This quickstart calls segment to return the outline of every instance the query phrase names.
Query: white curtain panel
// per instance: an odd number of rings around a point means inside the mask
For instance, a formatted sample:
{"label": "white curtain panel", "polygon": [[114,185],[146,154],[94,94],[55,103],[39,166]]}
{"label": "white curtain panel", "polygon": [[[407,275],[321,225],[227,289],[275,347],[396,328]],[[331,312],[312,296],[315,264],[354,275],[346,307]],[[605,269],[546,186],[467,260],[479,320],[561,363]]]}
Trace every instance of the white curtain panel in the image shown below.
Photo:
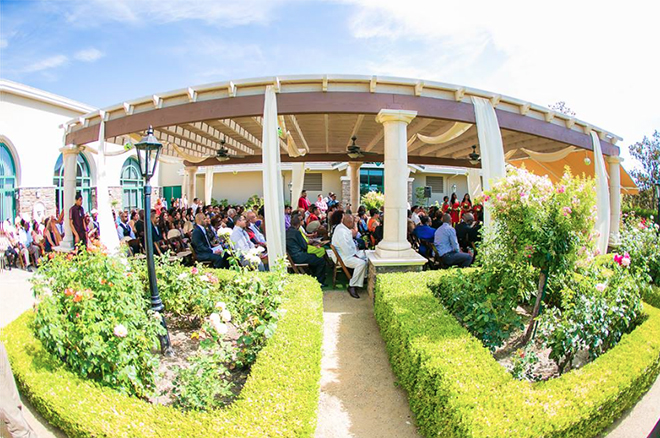
{"label": "white curtain panel", "polygon": [[212,166],[207,166],[205,169],[205,204],[210,206],[212,198],[213,182],[214,175]]}
{"label": "white curtain panel", "polygon": [[467,172],[468,188],[468,192],[471,198],[474,202],[475,197],[479,196],[482,191],[480,173],[479,169],[470,168]]}
{"label": "white curtain panel", "polygon": [[523,148],[519,149],[526,153],[529,157],[538,162],[552,162],[561,160],[565,158],[569,155],[578,150],[574,147],[570,146],[555,152],[545,153],[537,152],[527,149]]}
{"label": "white curtain panel", "polygon": [[607,176],[607,170],[601,149],[600,140],[597,133],[592,130],[591,135],[594,157],[596,192],[597,197],[596,201],[597,211],[597,217],[595,225],[595,229],[599,234],[597,241],[597,247],[601,254],[605,254],[607,250],[610,228],[610,195]]}
{"label": "white curtain panel", "polygon": [[285,251],[285,245],[283,184],[281,170],[279,141],[277,129],[278,125],[276,94],[271,86],[267,86],[265,94],[262,137],[263,159],[263,186],[266,228],[268,246],[269,262],[273,263],[277,260],[284,257]]}
{"label": "white curtain panel", "polygon": [[304,185],[305,167],[305,163],[292,163],[292,183],[291,200],[291,204],[294,210],[297,208],[297,203],[302,191]]}
{"label": "white curtain panel", "polygon": [[[503,145],[500,129],[496,114],[490,100],[473,96],[471,98],[474,107],[478,138],[480,147],[481,157],[481,164],[483,172],[483,185],[484,190],[488,190],[493,182],[506,175]],[[484,210],[484,225],[488,226],[490,223],[490,209],[486,203]]]}
{"label": "white curtain panel", "polygon": [[97,189],[98,221],[100,229],[100,241],[107,249],[109,254],[116,254],[119,248],[119,239],[116,230],[115,224],[113,220],[107,181],[106,168],[105,145],[105,126],[104,115],[102,112],[99,130],[99,137],[98,154],[96,155],[97,163]]}
{"label": "white curtain panel", "polygon": [[442,144],[450,141],[458,137],[464,133],[473,126],[472,124],[459,122],[455,122],[447,131],[442,134],[438,136],[433,137],[427,136],[421,134],[417,134],[417,138],[423,142],[427,144]]}

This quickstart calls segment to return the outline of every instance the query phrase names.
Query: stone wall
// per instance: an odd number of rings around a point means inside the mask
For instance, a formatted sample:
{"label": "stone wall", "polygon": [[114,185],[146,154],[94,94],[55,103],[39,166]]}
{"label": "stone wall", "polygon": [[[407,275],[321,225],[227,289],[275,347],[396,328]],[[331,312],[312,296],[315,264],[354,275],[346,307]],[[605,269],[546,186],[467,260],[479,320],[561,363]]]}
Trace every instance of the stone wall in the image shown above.
{"label": "stone wall", "polygon": [[350,180],[346,177],[342,177],[341,180],[342,191],[341,194],[341,202],[344,204],[350,203]]}
{"label": "stone wall", "polygon": [[413,184],[414,178],[410,178],[408,179],[407,188],[407,196],[408,202],[411,206],[412,208],[413,202]]}
{"label": "stone wall", "polygon": [[[108,191],[111,205],[112,208],[118,211],[122,209],[122,196],[123,192],[121,186],[112,186],[108,187]],[[97,191],[97,187],[93,187],[91,190],[91,203],[92,209],[98,209]],[[115,204],[114,201],[118,201]]]}
{"label": "stone wall", "polygon": [[21,215],[26,214],[32,218],[34,214],[43,212],[43,215],[47,216],[56,215],[55,187],[25,187],[16,189],[18,196],[16,206],[17,214]]}

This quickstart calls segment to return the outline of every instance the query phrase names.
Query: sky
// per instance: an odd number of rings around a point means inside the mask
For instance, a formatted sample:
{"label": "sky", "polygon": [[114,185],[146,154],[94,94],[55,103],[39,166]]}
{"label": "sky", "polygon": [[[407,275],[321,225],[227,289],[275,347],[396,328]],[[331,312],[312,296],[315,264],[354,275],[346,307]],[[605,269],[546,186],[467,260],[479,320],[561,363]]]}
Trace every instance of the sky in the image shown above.
{"label": "sky", "polygon": [[[189,86],[235,79],[292,74],[348,74],[398,76],[453,83],[500,93],[545,106],[562,100],[583,120],[621,136],[622,157],[628,157],[627,146],[660,129],[660,57],[656,54],[660,45],[660,2],[649,0],[608,1],[562,0],[548,1],[339,0],[0,0],[0,77],[23,83],[100,108],[139,97]],[[630,168],[635,164],[628,158],[623,167]]]}

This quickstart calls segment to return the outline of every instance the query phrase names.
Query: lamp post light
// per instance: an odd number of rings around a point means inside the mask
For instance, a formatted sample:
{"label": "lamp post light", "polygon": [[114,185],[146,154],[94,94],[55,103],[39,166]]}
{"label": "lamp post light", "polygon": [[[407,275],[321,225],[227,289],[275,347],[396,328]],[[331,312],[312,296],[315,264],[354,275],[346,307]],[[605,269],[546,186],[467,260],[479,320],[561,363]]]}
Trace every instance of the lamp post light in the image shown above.
{"label": "lamp post light", "polygon": [[151,125],[146,135],[140,142],[135,144],[141,174],[145,181],[144,185],[145,237],[145,247],[147,251],[147,263],[149,284],[151,295],[151,302],[152,310],[161,315],[161,323],[165,329],[166,333],[160,337],[161,350],[164,354],[169,356],[173,355],[166,323],[163,313],[164,307],[158,291],[154,262],[152,229],[151,216],[151,189],[150,180],[154,173],[162,145],[154,135]]}

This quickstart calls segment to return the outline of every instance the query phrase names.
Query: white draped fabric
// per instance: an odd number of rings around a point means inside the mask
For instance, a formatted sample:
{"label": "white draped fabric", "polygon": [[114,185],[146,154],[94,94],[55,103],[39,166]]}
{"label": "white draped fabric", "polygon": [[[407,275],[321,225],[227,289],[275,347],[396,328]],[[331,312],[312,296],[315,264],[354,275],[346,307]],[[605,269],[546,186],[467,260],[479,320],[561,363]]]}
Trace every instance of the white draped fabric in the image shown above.
{"label": "white draped fabric", "polygon": [[592,130],[591,135],[594,157],[595,176],[596,188],[596,195],[597,217],[594,229],[598,232],[597,247],[601,254],[606,254],[610,231],[610,196],[607,175],[607,170],[601,149],[600,140],[597,133]]}
{"label": "white draped fabric", "polygon": [[279,141],[277,128],[278,124],[276,96],[272,86],[267,86],[265,94],[262,137],[263,159],[263,185],[266,228],[269,259],[271,263],[283,258],[285,253],[285,240],[282,179],[281,170]]}
{"label": "white draped fabric", "polygon": [[305,167],[305,163],[292,163],[292,179],[291,200],[291,204],[294,210],[296,209],[298,200],[302,192],[304,184]]}
{"label": "white draped fabric", "polygon": [[96,157],[98,170],[97,175],[97,189],[98,220],[100,231],[100,241],[107,249],[110,254],[114,254],[118,251],[119,245],[119,239],[116,231],[116,227],[113,220],[108,188],[106,170],[105,145],[105,127],[104,114],[101,112],[101,120],[99,128],[99,140],[98,153]]}
{"label": "white draped fabric", "polygon": [[182,149],[177,146],[176,144],[172,143],[171,144],[171,145],[177,154],[183,159],[189,162],[194,164],[199,163],[207,159],[209,157],[198,157],[191,155],[187,153]]}
{"label": "white draped fabric", "polygon": [[523,148],[519,149],[528,155],[532,159],[538,162],[552,162],[564,159],[570,154],[578,150],[577,148],[570,146],[556,152],[544,153],[538,152]]}
{"label": "white draped fabric", "polygon": [[472,200],[473,200],[482,193],[481,181],[479,169],[470,168],[467,172],[468,188],[468,192]]}
{"label": "white draped fabric", "polygon": [[472,124],[460,122],[455,122],[447,131],[439,135],[434,137],[426,136],[421,134],[417,134],[417,138],[423,142],[429,144],[435,144],[433,145],[442,144],[448,142],[458,137],[464,133],[473,126]]}
{"label": "white draped fabric", "polygon": [[205,199],[205,205],[211,205],[212,198],[213,184],[214,173],[213,172],[213,167],[207,166],[205,169],[205,189],[204,193]]}
{"label": "white draped fabric", "polygon": [[[503,144],[499,125],[495,111],[489,99],[472,96],[471,98],[473,103],[476,123],[481,155],[481,162],[483,173],[483,182],[484,190],[488,190],[492,182],[506,175]],[[490,224],[490,212],[487,202],[484,206],[484,225]]]}

